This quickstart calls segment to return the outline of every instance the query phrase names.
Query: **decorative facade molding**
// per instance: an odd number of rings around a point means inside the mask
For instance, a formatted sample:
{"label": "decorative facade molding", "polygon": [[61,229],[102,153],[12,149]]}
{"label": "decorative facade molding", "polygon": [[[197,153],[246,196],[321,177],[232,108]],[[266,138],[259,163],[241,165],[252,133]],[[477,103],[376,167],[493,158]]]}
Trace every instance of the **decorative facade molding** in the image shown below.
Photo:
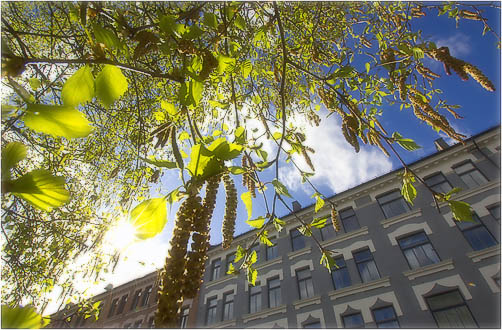
{"label": "decorative facade molding", "polygon": [[501,254],[501,246],[502,245],[498,244],[497,245],[477,251],[470,252],[466,254],[473,262],[478,262],[491,257],[496,256]]}
{"label": "decorative facade molding", "polygon": [[422,267],[403,272],[403,275],[407,277],[409,280],[413,280],[419,277],[425,276],[443,271],[454,269],[454,264],[452,259],[448,259],[438,263],[429,265]]}
{"label": "decorative facade molding", "polygon": [[322,309],[317,309],[319,310],[315,310],[303,313],[300,313],[296,315],[296,319],[297,323],[296,327],[298,328],[302,328],[302,324],[310,318],[319,319],[319,320],[321,324],[321,328],[326,328],[326,326]]}
{"label": "decorative facade molding", "polygon": [[288,259],[292,259],[303,255],[311,254],[312,248],[309,246],[302,249],[288,253]]}
{"label": "decorative facade molding", "polygon": [[281,305],[281,306],[270,308],[251,314],[246,314],[242,316],[243,322],[247,323],[254,320],[261,319],[277,314],[282,313],[286,313],[286,305]]}
{"label": "decorative facade molding", "polygon": [[306,306],[309,306],[321,304],[321,296],[317,296],[306,299],[298,300],[292,303],[295,309],[296,310],[297,310]]}
{"label": "decorative facade molding", "polygon": [[423,222],[421,223],[415,223],[403,225],[392,232],[387,234],[388,237],[392,245],[394,246],[398,245],[397,241],[397,237],[401,236],[418,231],[421,229],[424,230],[427,235],[428,235],[432,234],[432,230],[430,228],[427,222]]}
{"label": "decorative facade molding", "polygon": [[228,281],[237,279],[238,277],[238,275],[234,274],[230,275],[225,275],[216,280],[210,281],[205,285],[206,289],[208,289],[219,284],[224,283]]}
{"label": "decorative facade molding", "polygon": [[419,209],[396,216],[384,220],[380,222],[383,227],[386,228],[403,221],[409,220],[409,219],[422,216],[422,210],[420,207]]}
{"label": "decorative facade molding", "polygon": [[354,285],[341,289],[332,291],[328,293],[331,300],[335,300],[339,298],[355,294],[372,290],[379,288],[385,287],[389,287],[391,285],[389,276],[383,278],[365,283],[358,284]]}
{"label": "decorative facade molding", "polygon": [[446,277],[432,281],[412,286],[412,288],[418,301],[422,311],[428,310],[427,305],[423,297],[432,290],[436,284],[446,287],[457,287],[462,293],[462,294],[467,301],[473,298],[460,275],[456,274],[456,275]]}
{"label": "decorative facade molding", "polygon": [[494,278],[496,275],[500,276],[501,264],[499,263],[495,263],[497,264],[494,264],[479,268],[479,270],[482,275],[493,293],[497,293],[500,292],[500,288],[495,281]]}
{"label": "decorative facade molding", "polygon": [[257,270],[261,270],[272,265],[279,264],[281,264],[283,261],[283,257],[281,256],[278,257],[273,259],[258,265],[255,267]]}
{"label": "decorative facade molding", "polygon": [[357,230],[346,233],[338,236],[334,238],[321,243],[322,248],[323,247],[327,247],[344,241],[362,236],[368,234],[368,228],[369,227],[365,226]]}

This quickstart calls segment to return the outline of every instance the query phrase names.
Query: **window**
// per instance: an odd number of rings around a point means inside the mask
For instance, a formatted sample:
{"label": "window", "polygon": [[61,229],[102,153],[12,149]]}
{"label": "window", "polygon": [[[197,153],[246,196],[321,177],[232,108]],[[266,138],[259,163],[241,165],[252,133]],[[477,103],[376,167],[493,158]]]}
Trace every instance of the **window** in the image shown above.
{"label": "window", "polygon": [[142,323],[142,320],[139,320],[135,322],[133,328],[140,328]]}
{"label": "window", "polygon": [[298,281],[299,295],[300,299],[305,299],[314,296],[314,291],[313,286],[310,269],[309,268],[305,268],[305,269],[298,270],[296,271],[297,283]]}
{"label": "window", "polygon": [[466,221],[456,222],[457,226],[462,232],[464,236],[468,242],[475,251],[480,250],[496,245],[497,243],[495,239],[484,225],[476,214],[473,214],[473,222]]}
{"label": "window", "polygon": [[357,218],[353,209],[349,208],[350,209],[346,209],[339,212],[340,219],[345,232],[350,232],[356,230],[360,228]]}
{"label": "window", "polygon": [[118,307],[117,314],[118,315],[122,313],[126,305],[128,299],[128,295],[127,294],[121,297],[120,303]]}
{"label": "window", "polygon": [[181,317],[180,328],[187,328],[187,325],[189,313],[189,307],[187,306],[183,308],[182,307],[181,313]]}
{"label": "window", "polygon": [[331,270],[331,274],[333,282],[335,289],[339,289],[350,286],[351,285],[351,281],[350,276],[343,257],[340,257],[335,259],[335,263],[338,267],[339,268],[335,267]]}
{"label": "window", "polygon": [[362,282],[367,282],[381,278],[380,276],[372,255],[369,249],[366,249],[352,254],[357,265],[358,270],[361,277]]}
{"label": "window", "polygon": [[477,327],[477,325],[463,298],[458,290],[448,292],[436,295],[426,298],[427,302],[439,328],[472,328]]}
{"label": "window", "polygon": [[414,234],[398,240],[401,249],[407,260],[409,265],[411,269],[422,267],[431,264],[438,263],[440,260],[436,252],[429,241],[427,236],[424,232],[420,232]]}
{"label": "window", "polygon": [[235,258],[235,253],[233,253],[229,255],[226,258],[226,267],[225,272],[227,273],[229,270],[230,264],[232,264],[234,262]]}
{"label": "window", "polygon": [[150,295],[151,295],[152,289],[152,285],[151,285],[146,288],[144,294],[143,293],[142,305],[140,306],[146,306],[148,304]]}
{"label": "window", "polygon": [[321,325],[320,321],[315,321],[317,322],[313,322],[303,325],[303,327],[304,329],[321,328]]}
{"label": "window", "polygon": [[373,309],[372,311],[374,319],[378,328],[398,328],[400,327],[393,306],[382,307],[384,308]]}
{"label": "window", "polygon": [[211,297],[213,298],[209,298],[207,303],[207,307],[206,324],[208,325],[216,322],[217,320],[217,313],[216,315],[217,309],[217,297]]}
{"label": "window", "polygon": [[114,315],[114,313],[117,307],[119,298],[115,298],[112,302],[108,315],[108,319],[109,318]]}
{"label": "window", "polygon": [[343,316],[343,320],[344,328],[364,328],[364,322],[361,313],[356,313],[349,315]]}
{"label": "window", "polygon": [[151,316],[148,321],[148,328],[154,328],[154,316]]}
{"label": "window", "polygon": [[223,321],[230,320],[234,318],[233,314],[234,314],[234,291],[224,294],[223,301]]}
{"label": "window", "polygon": [[281,297],[280,280],[277,276],[276,278],[270,279],[269,279],[267,284],[268,288],[269,306],[269,308],[276,307],[280,305],[281,305]]}
{"label": "window", "polygon": [[402,197],[400,191],[395,191],[379,197],[377,197],[378,202],[386,218],[390,218],[407,212],[411,209]]}
{"label": "window", "polygon": [[467,186],[469,188],[474,188],[480,186],[488,181],[483,175],[470,161],[459,166],[454,167],[454,171],[459,175],[462,180]]}
{"label": "window", "polygon": [[442,173],[438,173],[429,177],[424,180],[427,185],[433,190],[438,193],[442,193],[445,194],[451,191],[452,187],[445,177]]}
{"label": "window", "polygon": [[295,251],[304,248],[305,246],[304,236],[302,235],[298,229],[299,228],[296,228],[292,230],[291,229],[290,233],[292,245],[292,250]]}
{"label": "window", "polygon": [[137,306],[141,296],[141,288],[134,293],[134,297],[130,308],[131,311],[135,309]]}
{"label": "window", "polygon": [[500,205],[496,205],[489,208],[488,209],[489,212],[493,217],[495,219],[498,221],[500,221],[501,214],[501,210]]}
{"label": "window", "polygon": [[255,313],[261,310],[261,287],[259,283],[257,282],[255,286],[249,286],[249,293],[250,305],[249,312],[251,313]]}
{"label": "window", "polygon": [[328,239],[337,235],[333,227],[332,221],[329,217],[328,220],[323,228],[320,229],[321,239],[324,240]]}
{"label": "window", "polygon": [[218,257],[218,259],[212,261],[211,270],[211,281],[214,280],[218,279],[220,276],[221,261]]}
{"label": "window", "polygon": [[267,246],[266,251],[266,258],[267,260],[271,260],[277,258],[278,256],[277,240],[274,238],[270,239],[270,241],[275,245],[271,246]]}

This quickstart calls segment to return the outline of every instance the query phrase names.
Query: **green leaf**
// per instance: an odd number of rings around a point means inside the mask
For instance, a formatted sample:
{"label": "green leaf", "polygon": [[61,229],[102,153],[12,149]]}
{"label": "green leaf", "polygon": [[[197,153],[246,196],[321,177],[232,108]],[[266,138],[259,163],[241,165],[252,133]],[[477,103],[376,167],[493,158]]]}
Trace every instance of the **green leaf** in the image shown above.
{"label": "green leaf", "polygon": [[239,245],[238,244],[234,260],[234,262],[238,262],[240,260],[245,256],[246,252],[246,250]]}
{"label": "green leaf", "polygon": [[314,218],[313,220],[310,224],[310,226],[316,228],[320,229],[325,227],[327,222],[328,216],[324,216],[326,217]]}
{"label": "green leaf", "polygon": [[192,147],[190,157],[190,161],[187,168],[190,173],[191,177],[199,177],[202,179],[211,176],[220,172],[223,168],[222,162],[217,159],[213,154],[213,153],[200,144],[198,144]]}
{"label": "green leaf", "polygon": [[371,66],[369,62],[366,62],[365,65],[366,71],[368,75],[371,67]]}
{"label": "green leaf", "polygon": [[228,143],[226,139],[222,137],[215,140],[207,149],[213,153],[218,159],[225,160],[230,160],[235,158],[241,154],[243,147],[237,144],[232,143]]}
{"label": "green leaf", "polygon": [[150,156],[150,158],[145,158],[141,157],[139,158],[150,164],[154,165],[158,167],[163,167],[172,169],[173,168],[177,168],[177,166],[176,162],[174,162],[166,160],[159,160],[152,157],[154,156]]}
{"label": "green leaf", "polygon": [[70,196],[68,191],[64,189],[65,181],[64,177],[58,177],[54,176],[47,170],[38,169],[30,172],[13,181],[8,181],[4,184],[6,188],[4,192],[10,192],[19,197],[25,200],[35,207],[48,212],[53,208],[59,207],[68,201]]}
{"label": "green leaf", "polygon": [[179,193],[179,189],[177,188],[175,189],[165,196],[166,199],[168,203],[172,205],[174,202],[178,201],[180,197]]}
{"label": "green leaf", "polygon": [[247,256],[246,264],[250,266],[251,265],[257,262],[257,253],[254,249],[248,257]]}
{"label": "green leaf", "polygon": [[98,24],[93,24],[92,26],[94,31],[94,35],[98,43],[103,43],[106,47],[111,49],[114,48],[118,49],[122,47],[120,41],[116,35],[110,30],[102,27]]}
{"label": "green leaf", "polygon": [[405,183],[404,182],[401,191],[401,193],[405,200],[409,203],[413,205],[413,202],[417,195],[416,189],[415,188],[410,181]]}
{"label": "green leaf", "polygon": [[218,25],[218,23],[217,18],[215,14],[208,12],[206,12],[204,13],[203,24],[214,29],[217,29]]}
{"label": "green leaf", "polygon": [[394,132],[392,136],[393,139],[404,149],[409,151],[413,151],[422,148],[422,147],[416,144],[414,140],[406,138],[403,138],[398,132]]}
{"label": "green leaf", "polygon": [[7,305],[2,305],[1,318],[1,322],[2,328],[23,329],[39,329],[44,327],[49,324],[49,320],[45,318],[38,314],[33,307],[20,307],[12,308]]}
{"label": "green leaf", "polygon": [[231,262],[228,267],[228,272],[227,270],[226,274],[231,275],[236,275],[240,273],[239,270],[235,269],[235,268]]}
{"label": "green leaf", "polygon": [[306,236],[307,237],[311,237],[312,235],[311,227],[310,224],[306,224],[308,225],[303,225],[300,227],[298,229],[302,235]]}
{"label": "green leaf", "polygon": [[235,26],[242,30],[244,30],[246,26],[246,24],[244,20],[241,16],[237,14],[237,15],[234,21]]}
{"label": "green leaf", "polygon": [[272,183],[274,186],[276,192],[281,195],[284,195],[290,198],[293,198],[289,193],[287,188],[279,181],[276,179],[275,178],[272,182]]}
{"label": "green leaf", "polygon": [[119,98],[125,93],[128,87],[128,83],[126,77],[122,74],[121,69],[115,66],[111,65],[105,65],[103,69],[96,78],[95,82],[96,92],[96,96],[100,99],[102,104],[107,108],[115,102]]}
{"label": "green leaf", "polygon": [[68,138],[77,138],[84,137],[90,134],[93,128],[89,124],[89,122],[81,112],[70,106],[55,106],[39,104],[28,104],[24,120],[26,126],[35,131],[45,133],[54,136],[62,136]]}
{"label": "green leaf", "polygon": [[329,252],[323,251],[323,252],[322,256],[320,260],[320,264],[327,268],[330,274],[333,268],[338,268],[338,266],[336,264],[334,259]]}
{"label": "green leaf", "polygon": [[282,220],[278,218],[274,218],[273,221],[275,227],[278,232],[280,232],[283,228],[285,225],[285,221]]}
{"label": "green leaf", "polygon": [[454,219],[458,221],[473,221],[471,206],[468,203],[460,201],[449,200],[448,203],[451,209],[453,216]]}
{"label": "green leaf", "polygon": [[412,52],[413,50],[413,55],[416,59],[420,59],[424,58],[424,52],[421,48],[417,47],[413,47]]}
{"label": "green leaf", "polygon": [[268,237],[268,232],[269,231],[265,230],[259,234],[259,238],[262,243],[268,246],[274,246],[274,243],[271,242]]}
{"label": "green leaf", "polygon": [[32,79],[31,77],[28,81],[30,85],[30,87],[34,90],[38,90],[36,89],[40,88],[41,84],[40,80],[34,77]]}
{"label": "green leaf", "polygon": [[276,140],[280,140],[282,137],[282,133],[280,132],[276,132],[273,134],[273,138]]}
{"label": "green leaf", "polygon": [[264,224],[266,219],[264,217],[260,216],[259,218],[252,220],[247,220],[246,223],[252,227],[257,229],[261,229],[262,228]]}
{"label": "green leaf", "polygon": [[76,105],[91,101],[95,94],[95,85],[93,76],[90,67],[86,65],[81,68],[72,75],[65,83],[62,89],[61,96],[64,104],[73,106]]}
{"label": "green leaf", "polygon": [[246,131],[244,127],[240,126],[235,130],[234,136],[235,134],[235,138],[234,143],[240,144],[243,145],[246,143]]}
{"label": "green leaf", "polygon": [[231,166],[227,168],[229,169],[229,170],[233,175],[237,175],[245,173],[247,171],[243,168],[238,166]]}
{"label": "green leaf", "polygon": [[267,161],[268,154],[265,150],[259,149],[257,150],[256,151],[256,152],[260,157],[263,161]]}
{"label": "green leaf", "polygon": [[254,286],[257,278],[258,273],[257,270],[250,266],[247,269],[247,280],[250,284]]}
{"label": "green leaf", "polygon": [[315,213],[316,213],[323,207],[325,203],[323,199],[317,194],[316,195]]}
{"label": "green leaf", "polygon": [[130,221],[136,230],[135,236],[140,239],[145,239],[153,237],[160,233],[163,229],[167,221],[166,198],[154,198],[142,202],[133,209],[130,213]]}
{"label": "green leaf", "polygon": [[227,69],[232,68],[235,64],[236,61],[235,58],[233,58],[220,54],[217,56],[218,64],[217,70],[219,74],[220,74],[224,73]]}
{"label": "green leaf", "polygon": [[[252,198],[250,190],[241,194],[241,198],[244,203],[245,204],[248,215],[248,219],[250,219],[252,215]],[[248,221],[245,221],[249,224],[254,227],[255,226],[251,225]]]}
{"label": "green leaf", "polygon": [[174,105],[166,101],[162,100],[161,101],[161,108],[167,111],[169,115],[174,116],[178,113],[177,112],[176,109]]}
{"label": "green leaf", "polygon": [[458,187],[454,187],[453,189],[446,193],[444,197],[445,197],[446,200],[449,200],[450,199],[452,195],[456,194],[462,190],[462,189]]}
{"label": "green leaf", "polygon": [[27,149],[25,145],[19,142],[10,142],[2,149],[1,154],[1,172],[2,180],[10,179],[10,171],[17,163],[25,158],[27,154]]}
{"label": "green leaf", "polygon": [[196,107],[200,102],[200,101],[202,98],[203,87],[203,83],[195,80],[191,80],[190,83],[190,94],[193,100],[193,103]]}
{"label": "green leaf", "polygon": [[244,78],[244,79],[248,78],[252,70],[252,65],[250,60],[248,59],[241,64],[241,68],[242,74]]}

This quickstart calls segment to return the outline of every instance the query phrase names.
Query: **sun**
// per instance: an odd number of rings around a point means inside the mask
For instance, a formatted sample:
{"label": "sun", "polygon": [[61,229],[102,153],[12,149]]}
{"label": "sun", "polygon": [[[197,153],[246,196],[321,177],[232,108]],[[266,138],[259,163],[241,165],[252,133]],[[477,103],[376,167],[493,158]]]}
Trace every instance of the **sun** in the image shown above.
{"label": "sun", "polygon": [[136,240],[136,230],[134,226],[128,221],[124,219],[119,219],[117,223],[110,227],[105,235],[104,240],[106,245],[115,250],[119,250],[120,251],[126,249],[130,245]]}

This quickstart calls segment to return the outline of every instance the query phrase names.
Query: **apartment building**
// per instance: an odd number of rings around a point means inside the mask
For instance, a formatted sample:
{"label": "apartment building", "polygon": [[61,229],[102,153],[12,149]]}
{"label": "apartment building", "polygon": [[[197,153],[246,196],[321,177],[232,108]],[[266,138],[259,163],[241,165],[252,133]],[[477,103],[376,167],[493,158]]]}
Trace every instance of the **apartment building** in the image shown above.
{"label": "apartment building", "polygon": [[[435,191],[446,192],[453,187],[463,188],[454,199],[468,202],[473,207],[475,221],[471,223],[456,223],[447,204],[439,203],[439,212],[427,187],[416,183],[418,196],[413,205],[406,203],[400,194],[401,181],[398,175],[402,168],[330,197],[338,207],[342,230],[336,233],[329,222],[323,229],[313,229],[313,234],[325,249],[333,250],[337,266],[330,272],[320,264],[321,253],[312,238],[302,236],[298,231],[300,224],[292,213],[284,217],[286,224],[281,233],[269,226],[269,236],[275,246],[256,245],[258,278],[255,286],[249,286],[244,275],[226,275],[228,265],[233,262],[237,245],[248,247],[257,231],[251,231],[238,236],[227,251],[219,245],[211,247],[202,286],[197,297],[183,303],[181,327],[198,328],[283,328],[442,327],[500,327],[500,127],[495,127],[451,148],[441,140],[436,141],[438,152],[410,165]],[[75,317],[69,327],[141,328],[152,327],[156,304],[155,294],[156,272],[108,291],[94,298],[104,302],[100,319],[96,323]],[[314,215],[313,205],[303,208],[296,204],[295,214],[307,222],[330,211],[327,207]],[[55,323],[61,327],[68,325]]]}

